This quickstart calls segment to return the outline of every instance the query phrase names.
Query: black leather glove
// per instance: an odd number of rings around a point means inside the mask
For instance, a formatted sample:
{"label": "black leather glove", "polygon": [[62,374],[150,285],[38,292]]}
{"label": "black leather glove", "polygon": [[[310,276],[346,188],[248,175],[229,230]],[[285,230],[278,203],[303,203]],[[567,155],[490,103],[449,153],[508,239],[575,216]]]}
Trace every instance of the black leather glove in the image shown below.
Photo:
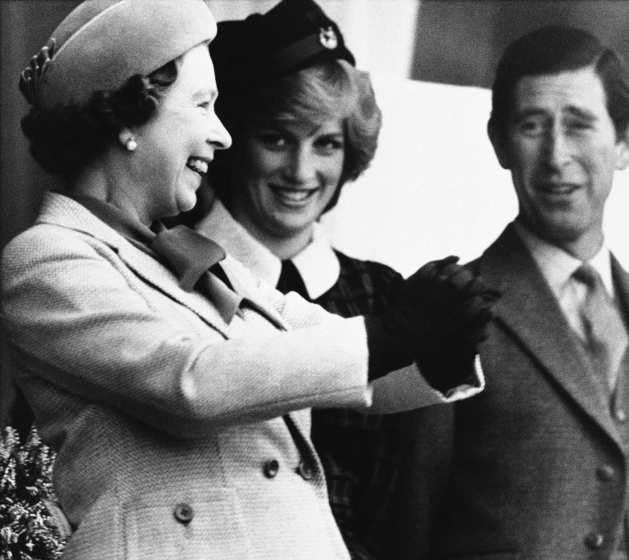
{"label": "black leather glove", "polygon": [[479,345],[487,336],[487,327],[493,316],[492,309],[499,296],[498,292],[487,287],[477,274],[468,268],[457,264],[458,257],[448,257],[442,260],[429,262],[394,288],[389,308],[382,315],[366,317],[366,322],[370,356],[369,365],[370,380],[415,361],[423,375],[432,387],[443,392],[466,382],[473,372],[473,362]]}

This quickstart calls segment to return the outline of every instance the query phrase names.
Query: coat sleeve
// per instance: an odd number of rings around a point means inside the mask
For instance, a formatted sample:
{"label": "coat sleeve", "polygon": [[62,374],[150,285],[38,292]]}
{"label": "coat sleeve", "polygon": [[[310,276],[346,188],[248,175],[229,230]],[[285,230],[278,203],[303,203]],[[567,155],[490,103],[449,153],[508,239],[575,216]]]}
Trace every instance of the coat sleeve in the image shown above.
{"label": "coat sleeve", "polygon": [[[383,414],[400,412],[433,405],[453,402],[474,396],[484,389],[485,381],[480,359],[477,354],[464,383],[450,388],[444,393],[432,388],[422,376],[421,371],[415,363],[409,365],[371,382],[372,401],[366,412],[374,414]],[[293,292],[285,296],[273,290],[266,295],[270,299],[275,298],[277,308],[292,328],[299,329],[315,324],[330,314],[317,305],[311,304]],[[365,405],[359,405],[360,409]]]}
{"label": "coat sleeve", "polygon": [[2,264],[2,315],[20,374],[42,377],[63,391],[72,392],[87,401],[113,407],[178,437],[204,436],[219,424],[239,423],[268,418],[312,406],[367,406],[372,392],[367,385],[367,348],[364,323],[361,318],[345,320],[327,313],[300,329],[284,332],[270,328],[253,336],[226,340],[208,325],[206,332],[200,332],[183,319],[190,311],[172,304],[170,315],[155,307],[150,290],[133,288],[135,279],[112,249],[88,236],[50,226],[38,226],[19,237],[6,248]]}
{"label": "coat sleeve", "polygon": [[450,403],[474,396],[484,389],[485,381],[480,359],[477,355],[467,380],[465,383],[449,389],[445,394],[432,388],[421,375],[421,370],[414,364],[400,369],[374,381],[371,386],[373,391],[372,402],[369,408],[370,413],[382,413],[399,412],[433,405]]}

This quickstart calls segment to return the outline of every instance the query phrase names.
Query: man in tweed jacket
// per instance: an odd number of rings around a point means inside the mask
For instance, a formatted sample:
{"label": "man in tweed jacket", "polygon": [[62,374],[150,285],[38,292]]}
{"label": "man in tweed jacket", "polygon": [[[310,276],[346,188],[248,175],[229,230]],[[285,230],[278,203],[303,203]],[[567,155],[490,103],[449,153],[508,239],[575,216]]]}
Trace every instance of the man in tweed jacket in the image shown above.
{"label": "man in tweed jacket", "polygon": [[[628,165],[629,85],[624,67],[617,55],[588,33],[574,28],[548,27],[524,36],[507,49],[499,64],[493,90],[493,108],[488,132],[501,165],[511,173],[519,204],[519,216],[474,264],[489,284],[504,291],[486,344],[480,349],[488,388],[479,398],[443,411],[440,436],[425,434],[426,424],[416,426],[415,460],[402,488],[401,558],[514,559],[627,559],[627,516],[629,469],[629,359],[626,348],[629,301],[629,277],[605,245],[602,227],[604,208],[616,172]],[[595,316],[587,314],[588,289],[578,275],[584,263],[600,277],[598,284],[607,317],[617,317],[617,330],[606,321],[597,343],[618,349],[616,362],[605,369],[593,351]]]}

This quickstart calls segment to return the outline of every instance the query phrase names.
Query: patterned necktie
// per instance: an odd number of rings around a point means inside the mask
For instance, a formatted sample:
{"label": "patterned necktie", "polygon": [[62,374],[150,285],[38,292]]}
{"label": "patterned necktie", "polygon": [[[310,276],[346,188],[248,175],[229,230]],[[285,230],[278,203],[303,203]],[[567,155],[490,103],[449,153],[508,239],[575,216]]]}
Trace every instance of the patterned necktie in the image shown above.
{"label": "patterned necktie", "polygon": [[619,366],[627,347],[628,336],[618,309],[606,290],[599,275],[595,269],[589,265],[583,264],[573,274],[574,278],[585,285],[587,290],[585,298],[580,310],[580,315],[585,336],[585,345],[596,371],[604,375],[608,387],[613,391],[616,382]]}
{"label": "patterned necktie", "polygon": [[290,259],[282,261],[281,273],[277,283],[277,290],[285,294],[291,291],[296,292],[304,298],[310,300],[303,280],[298,270],[294,264]]}

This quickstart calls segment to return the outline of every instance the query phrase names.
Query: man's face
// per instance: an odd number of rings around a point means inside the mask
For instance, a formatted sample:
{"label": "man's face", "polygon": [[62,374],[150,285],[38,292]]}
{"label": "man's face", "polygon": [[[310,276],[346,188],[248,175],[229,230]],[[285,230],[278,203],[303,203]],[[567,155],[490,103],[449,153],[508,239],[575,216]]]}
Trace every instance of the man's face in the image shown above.
{"label": "man's face", "polygon": [[629,161],[628,145],[625,138],[618,139],[606,105],[606,96],[601,79],[592,67],[554,74],[522,77],[516,85],[511,116],[502,138],[493,137],[492,142],[502,166],[511,172],[519,204],[519,217],[528,228],[542,238],[583,258],[588,258],[598,250],[602,241],[602,225],[605,202],[610,192],[615,169],[624,169]]}

